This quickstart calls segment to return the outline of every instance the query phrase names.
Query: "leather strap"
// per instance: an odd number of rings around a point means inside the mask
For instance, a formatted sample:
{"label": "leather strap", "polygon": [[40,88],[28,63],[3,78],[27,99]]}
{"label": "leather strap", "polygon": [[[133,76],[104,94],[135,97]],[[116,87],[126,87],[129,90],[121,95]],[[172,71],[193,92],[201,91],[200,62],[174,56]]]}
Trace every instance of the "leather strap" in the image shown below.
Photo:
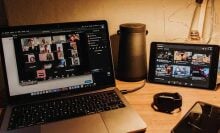
{"label": "leather strap", "polygon": [[161,93],[158,93],[154,95],[153,99],[152,108],[156,111],[168,113],[172,113],[175,109],[179,108],[179,112],[181,110],[182,102],[182,96],[178,93],[172,93],[165,92]]}

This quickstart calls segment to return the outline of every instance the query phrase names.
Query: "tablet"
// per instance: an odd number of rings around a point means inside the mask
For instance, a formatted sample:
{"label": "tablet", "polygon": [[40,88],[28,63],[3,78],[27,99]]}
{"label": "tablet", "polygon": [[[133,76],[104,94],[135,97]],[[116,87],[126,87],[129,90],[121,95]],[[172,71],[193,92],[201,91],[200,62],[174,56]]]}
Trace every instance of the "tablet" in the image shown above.
{"label": "tablet", "polygon": [[148,78],[149,82],[165,84],[182,86],[200,88],[212,90],[216,89],[216,83],[218,63],[219,53],[219,46],[217,45],[190,44],[180,43],[157,42],[151,42],[150,56]]}
{"label": "tablet", "polygon": [[172,130],[171,133],[220,133],[220,107],[203,102],[196,102],[192,107],[179,122]]}

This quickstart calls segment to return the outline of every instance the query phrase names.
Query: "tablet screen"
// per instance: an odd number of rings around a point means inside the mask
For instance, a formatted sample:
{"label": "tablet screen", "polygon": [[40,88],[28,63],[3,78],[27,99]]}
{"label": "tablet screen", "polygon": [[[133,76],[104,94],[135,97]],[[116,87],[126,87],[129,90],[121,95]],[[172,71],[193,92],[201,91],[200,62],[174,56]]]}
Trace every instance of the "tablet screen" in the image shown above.
{"label": "tablet screen", "polygon": [[152,42],[151,45],[150,61],[148,77],[149,82],[175,85],[192,87],[210,89],[215,89],[216,85],[217,69],[218,66],[219,48],[217,45],[212,45],[192,44],[174,43],[156,42]]}

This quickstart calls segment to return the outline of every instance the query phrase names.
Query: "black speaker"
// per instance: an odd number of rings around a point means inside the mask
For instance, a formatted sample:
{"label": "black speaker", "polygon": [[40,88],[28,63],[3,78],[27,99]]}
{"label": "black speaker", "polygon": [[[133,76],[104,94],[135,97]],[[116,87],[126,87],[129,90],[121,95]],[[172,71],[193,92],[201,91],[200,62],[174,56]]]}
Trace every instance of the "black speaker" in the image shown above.
{"label": "black speaker", "polygon": [[119,44],[118,65],[116,74],[116,78],[123,81],[133,81],[131,82],[139,81],[145,79],[147,74],[146,61],[146,35],[147,33],[145,24],[137,23],[125,23],[127,24],[122,24],[120,25],[120,29],[118,33],[120,37],[119,42]]}

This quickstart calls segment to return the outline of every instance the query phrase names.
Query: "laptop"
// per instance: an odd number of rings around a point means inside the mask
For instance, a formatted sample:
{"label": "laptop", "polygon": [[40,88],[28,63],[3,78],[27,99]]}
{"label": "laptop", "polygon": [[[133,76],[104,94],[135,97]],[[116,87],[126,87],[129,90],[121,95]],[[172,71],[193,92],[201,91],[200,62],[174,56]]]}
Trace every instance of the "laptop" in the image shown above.
{"label": "laptop", "polygon": [[146,125],[139,115],[130,107],[128,103],[115,86],[115,80],[112,59],[107,23],[104,19],[99,21],[77,22],[54,24],[50,24],[23,26],[5,28],[1,29],[1,57],[3,64],[6,83],[8,91],[9,103],[7,107],[2,114],[2,119],[0,130],[1,133],[22,133],[26,132],[30,133],[58,133],[62,132],[69,133],[114,133],[137,132],[145,131]]}

